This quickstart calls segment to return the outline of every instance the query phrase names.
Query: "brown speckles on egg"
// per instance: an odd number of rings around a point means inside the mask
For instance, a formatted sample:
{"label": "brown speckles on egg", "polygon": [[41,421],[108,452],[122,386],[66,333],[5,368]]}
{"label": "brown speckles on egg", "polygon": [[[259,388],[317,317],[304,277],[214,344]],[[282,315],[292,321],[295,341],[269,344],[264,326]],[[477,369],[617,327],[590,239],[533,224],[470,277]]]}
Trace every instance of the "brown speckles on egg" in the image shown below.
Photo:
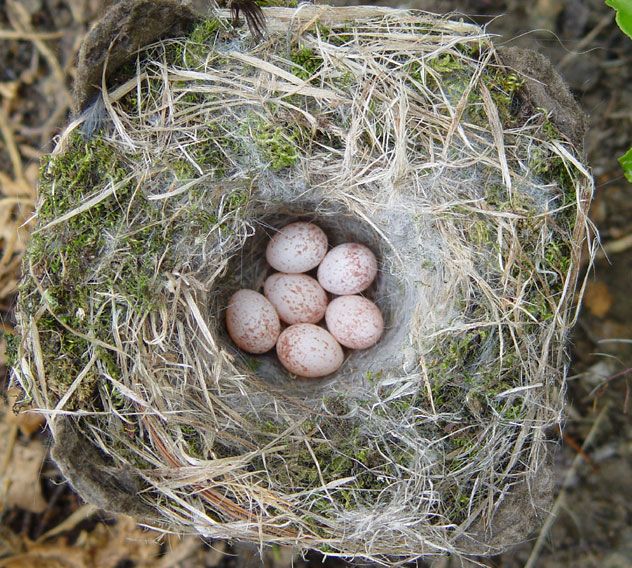
{"label": "brown speckles on egg", "polygon": [[338,297],[329,304],[326,313],[326,320],[327,326],[332,335],[344,346],[353,349],[365,349],[377,343],[383,332],[384,328],[383,318],[379,309],[374,303],[364,297],[352,295]]}
{"label": "brown speckles on egg", "polygon": [[247,352],[257,354],[266,352],[273,348],[280,333],[280,322],[277,314],[273,306],[263,295],[252,290],[244,289],[238,291],[230,298],[226,313],[226,323],[228,332],[231,338],[238,347]]}
{"label": "brown speckles on egg", "polygon": [[308,323],[292,325],[282,332],[279,337],[276,348],[279,359],[282,364],[290,373],[307,378],[316,378],[328,375],[339,369],[344,359],[344,355],[342,349],[336,340],[326,329]]}
{"label": "brown speckles on egg", "polygon": [[315,279],[303,274],[290,274],[276,273],[269,277],[264,284],[264,294],[275,308],[283,321],[290,324],[305,323],[318,323],[324,316],[327,305],[327,296],[325,292]]}
{"label": "brown speckles on egg", "polygon": [[377,275],[377,261],[375,256],[369,248],[361,244],[355,243],[345,243],[333,248],[324,258],[318,269],[318,281],[325,290],[337,295],[345,295],[356,294],[368,288]]}
{"label": "brown speckles on egg", "polygon": [[269,264],[275,269],[285,273],[299,273],[306,272],[316,267],[321,261],[327,252],[328,240],[324,232],[317,226],[311,223],[303,222],[296,222],[288,225],[279,230],[272,238],[268,244],[266,251],[266,258]]}

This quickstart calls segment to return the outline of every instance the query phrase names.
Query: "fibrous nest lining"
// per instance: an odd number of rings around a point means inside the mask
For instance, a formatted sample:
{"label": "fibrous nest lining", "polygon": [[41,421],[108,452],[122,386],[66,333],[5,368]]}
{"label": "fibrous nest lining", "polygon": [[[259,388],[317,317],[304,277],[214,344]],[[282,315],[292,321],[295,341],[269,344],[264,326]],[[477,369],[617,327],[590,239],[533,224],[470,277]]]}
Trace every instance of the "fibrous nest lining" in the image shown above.
{"label": "fibrous nest lining", "polygon": [[[546,457],[545,428],[558,422],[563,404],[564,344],[576,288],[579,250],[587,235],[586,207],[591,195],[590,177],[544,109],[532,108],[521,75],[503,68],[488,36],[478,27],[427,14],[379,9],[268,10],[269,36],[259,45],[218,18],[201,22],[188,37],[162,41],[143,50],[121,75],[123,79],[70,127],[43,168],[37,230],[31,242],[18,311],[22,333],[15,376],[55,425],[67,414],[115,468],[138,480],[138,499],[164,527],[212,536],[285,543],[377,559],[463,552],[490,553],[511,542],[486,541],[482,536],[506,497],[534,482]],[[374,348],[349,354],[340,372],[319,382],[289,377],[272,355],[252,356],[237,351],[228,340],[222,316],[229,296],[240,287],[259,289],[269,270],[263,257],[264,244],[276,228],[297,219],[313,220],[327,232],[333,245],[351,240],[367,244],[380,259],[380,275],[368,294],[381,307],[388,331]],[[527,513],[516,510],[515,525]]]}

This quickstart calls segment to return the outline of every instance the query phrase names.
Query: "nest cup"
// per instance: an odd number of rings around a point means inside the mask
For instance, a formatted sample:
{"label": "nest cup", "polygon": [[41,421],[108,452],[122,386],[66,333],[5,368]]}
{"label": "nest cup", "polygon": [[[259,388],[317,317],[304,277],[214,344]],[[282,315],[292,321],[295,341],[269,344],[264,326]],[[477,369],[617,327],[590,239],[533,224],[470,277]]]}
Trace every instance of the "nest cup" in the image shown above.
{"label": "nest cup", "polygon": [[[440,554],[494,554],[527,537],[548,505],[551,489],[549,432],[561,421],[566,364],[565,341],[575,316],[580,252],[592,233],[586,214],[592,193],[591,177],[578,155],[584,117],[548,61],[533,53],[508,50],[499,54],[482,28],[442,16],[406,10],[314,7],[266,9],[268,36],[258,44],[244,28],[232,28],[224,11],[202,18],[176,3],[137,1],[125,13],[117,6],[85,41],[76,105],[78,114],[43,167],[38,222],[27,256],[17,312],[22,337],[15,354],[14,375],[30,401],[47,415],[55,437],[54,458],[83,497],[109,510],[129,512],[162,529],[269,544],[278,543],[392,563]],[[241,287],[259,290],[270,271],[264,250],[273,232],[298,219],[314,222],[327,233],[331,245],[360,241],[377,255],[380,273],[366,295],[378,304],[385,318],[385,334],[372,349],[348,352],[341,370],[322,380],[296,379],[283,370],[273,353],[253,356],[239,351],[228,338],[223,317],[229,297]]]}
{"label": "nest cup", "polygon": [[[359,351],[348,351],[344,366],[334,374],[317,381],[289,375],[279,362],[274,351],[258,356],[248,355],[235,349],[223,326],[222,318],[216,320],[216,315],[224,313],[231,294],[237,289],[246,288],[262,292],[264,280],[275,272],[265,261],[265,249],[274,233],[289,223],[300,221],[315,223],[324,230],[328,237],[330,247],[349,242],[363,243],[373,251],[378,259],[391,257],[392,245],[367,222],[355,216],[340,206],[323,206],[323,202],[302,201],[292,207],[284,206],[279,209],[263,205],[261,212],[252,218],[253,234],[247,240],[242,250],[228,264],[225,277],[216,284],[210,295],[208,319],[219,321],[214,331],[226,350],[234,352],[244,366],[244,372],[249,373],[256,367],[256,378],[265,380],[265,385],[273,385],[301,399],[310,400],[318,407],[324,396],[339,388],[347,397],[361,394],[366,388],[366,373],[401,363],[402,334],[406,331],[411,308],[419,301],[414,291],[406,289],[404,275],[392,272],[386,263],[378,267],[378,277],[363,294],[378,305],[384,318],[385,330],[378,347]],[[315,269],[309,273],[315,277]]]}

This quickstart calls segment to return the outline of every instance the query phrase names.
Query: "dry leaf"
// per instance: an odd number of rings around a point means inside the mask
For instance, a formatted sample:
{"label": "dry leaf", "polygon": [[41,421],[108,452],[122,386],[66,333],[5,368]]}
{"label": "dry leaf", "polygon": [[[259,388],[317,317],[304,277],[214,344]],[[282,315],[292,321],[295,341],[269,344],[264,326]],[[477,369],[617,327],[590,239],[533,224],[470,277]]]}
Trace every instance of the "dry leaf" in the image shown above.
{"label": "dry leaf", "polygon": [[116,525],[97,524],[90,532],[82,531],[73,546],[68,546],[66,537],[61,537],[49,542],[24,540],[25,552],[0,561],[0,568],[113,568],[129,564],[139,568],[155,568],[159,565],[160,547],[157,541],[158,533],[145,530],[137,526],[133,519],[123,516],[118,516]]}
{"label": "dry leaf", "polygon": [[83,533],[80,537],[80,541],[85,538],[85,546],[91,550],[91,556],[94,560],[94,565],[100,568],[115,568],[125,561],[130,561],[138,568],[154,568],[157,563],[157,559],[160,553],[160,546],[157,541],[157,533],[141,529],[131,517],[119,516],[115,526],[99,525],[90,533]]}
{"label": "dry leaf", "polygon": [[87,568],[94,565],[87,562],[86,552],[76,547],[67,546],[65,540],[61,540],[55,543],[44,545],[33,545],[29,546],[29,551],[0,561],[0,568]]}
{"label": "dry leaf", "polygon": [[18,81],[7,81],[5,82],[0,82],[0,97],[10,100],[16,98],[20,86]]}
{"label": "dry leaf", "polygon": [[217,567],[224,559],[227,554],[227,544],[223,541],[215,541],[210,545],[210,549],[205,553],[204,561],[204,565],[210,567]]}
{"label": "dry leaf", "polygon": [[4,508],[17,507],[35,513],[42,513],[46,508],[47,504],[43,497],[39,478],[42,464],[47,454],[47,448],[38,440],[31,440],[27,445],[13,444],[15,440],[15,426],[2,422],[0,426],[0,453],[6,466],[2,481]]}
{"label": "dry leaf", "polygon": [[605,282],[599,281],[588,283],[584,298],[584,304],[591,314],[599,318],[603,318],[608,312],[612,306],[613,302],[613,298]]}
{"label": "dry leaf", "polygon": [[8,483],[8,494],[6,498],[6,507],[18,507],[34,513],[42,513],[46,508],[47,504],[43,497],[39,478],[42,464],[47,454],[47,448],[37,440],[32,440],[27,446],[15,445],[11,461],[4,478]]}
{"label": "dry leaf", "polygon": [[44,416],[31,410],[25,409],[16,414],[12,410],[21,392],[17,389],[10,389],[7,394],[8,396],[8,402],[5,420],[7,423],[17,425],[24,436],[30,437],[35,433],[41,430],[45,422]]}

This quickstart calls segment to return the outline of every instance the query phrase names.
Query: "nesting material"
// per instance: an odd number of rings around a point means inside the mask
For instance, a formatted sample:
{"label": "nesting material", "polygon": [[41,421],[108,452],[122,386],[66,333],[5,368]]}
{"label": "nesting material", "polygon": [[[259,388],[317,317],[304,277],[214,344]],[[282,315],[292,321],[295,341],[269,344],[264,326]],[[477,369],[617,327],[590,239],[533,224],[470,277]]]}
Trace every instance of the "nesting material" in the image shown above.
{"label": "nesting material", "polygon": [[[129,511],[162,528],[214,537],[284,544],[388,562],[440,554],[493,554],[525,537],[546,509],[550,489],[547,432],[561,420],[566,364],[565,341],[574,317],[580,251],[589,237],[586,213],[592,190],[591,179],[571,142],[577,142],[581,115],[564,87],[548,93],[536,74],[552,72],[539,58],[526,54],[534,78],[506,67],[482,28],[425,13],[377,8],[266,9],[269,35],[256,45],[245,28],[231,29],[227,15],[200,23],[189,36],[163,40],[140,51],[104,93],[66,132],[43,168],[37,229],[31,242],[17,311],[22,337],[14,376],[47,416],[55,436],[54,457],[84,497],[108,509]],[[379,274],[367,292],[383,313],[385,332],[374,347],[349,353],[339,371],[321,381],[292,379],[272,354],[247,356],[235,349],[226,332],[224,308],[235,289],[260,289],[266,277],[265,245],[277,229],[297,220],[314,222],[327,233],[331,247],[347,242],[364,242],[379,258]]]}

